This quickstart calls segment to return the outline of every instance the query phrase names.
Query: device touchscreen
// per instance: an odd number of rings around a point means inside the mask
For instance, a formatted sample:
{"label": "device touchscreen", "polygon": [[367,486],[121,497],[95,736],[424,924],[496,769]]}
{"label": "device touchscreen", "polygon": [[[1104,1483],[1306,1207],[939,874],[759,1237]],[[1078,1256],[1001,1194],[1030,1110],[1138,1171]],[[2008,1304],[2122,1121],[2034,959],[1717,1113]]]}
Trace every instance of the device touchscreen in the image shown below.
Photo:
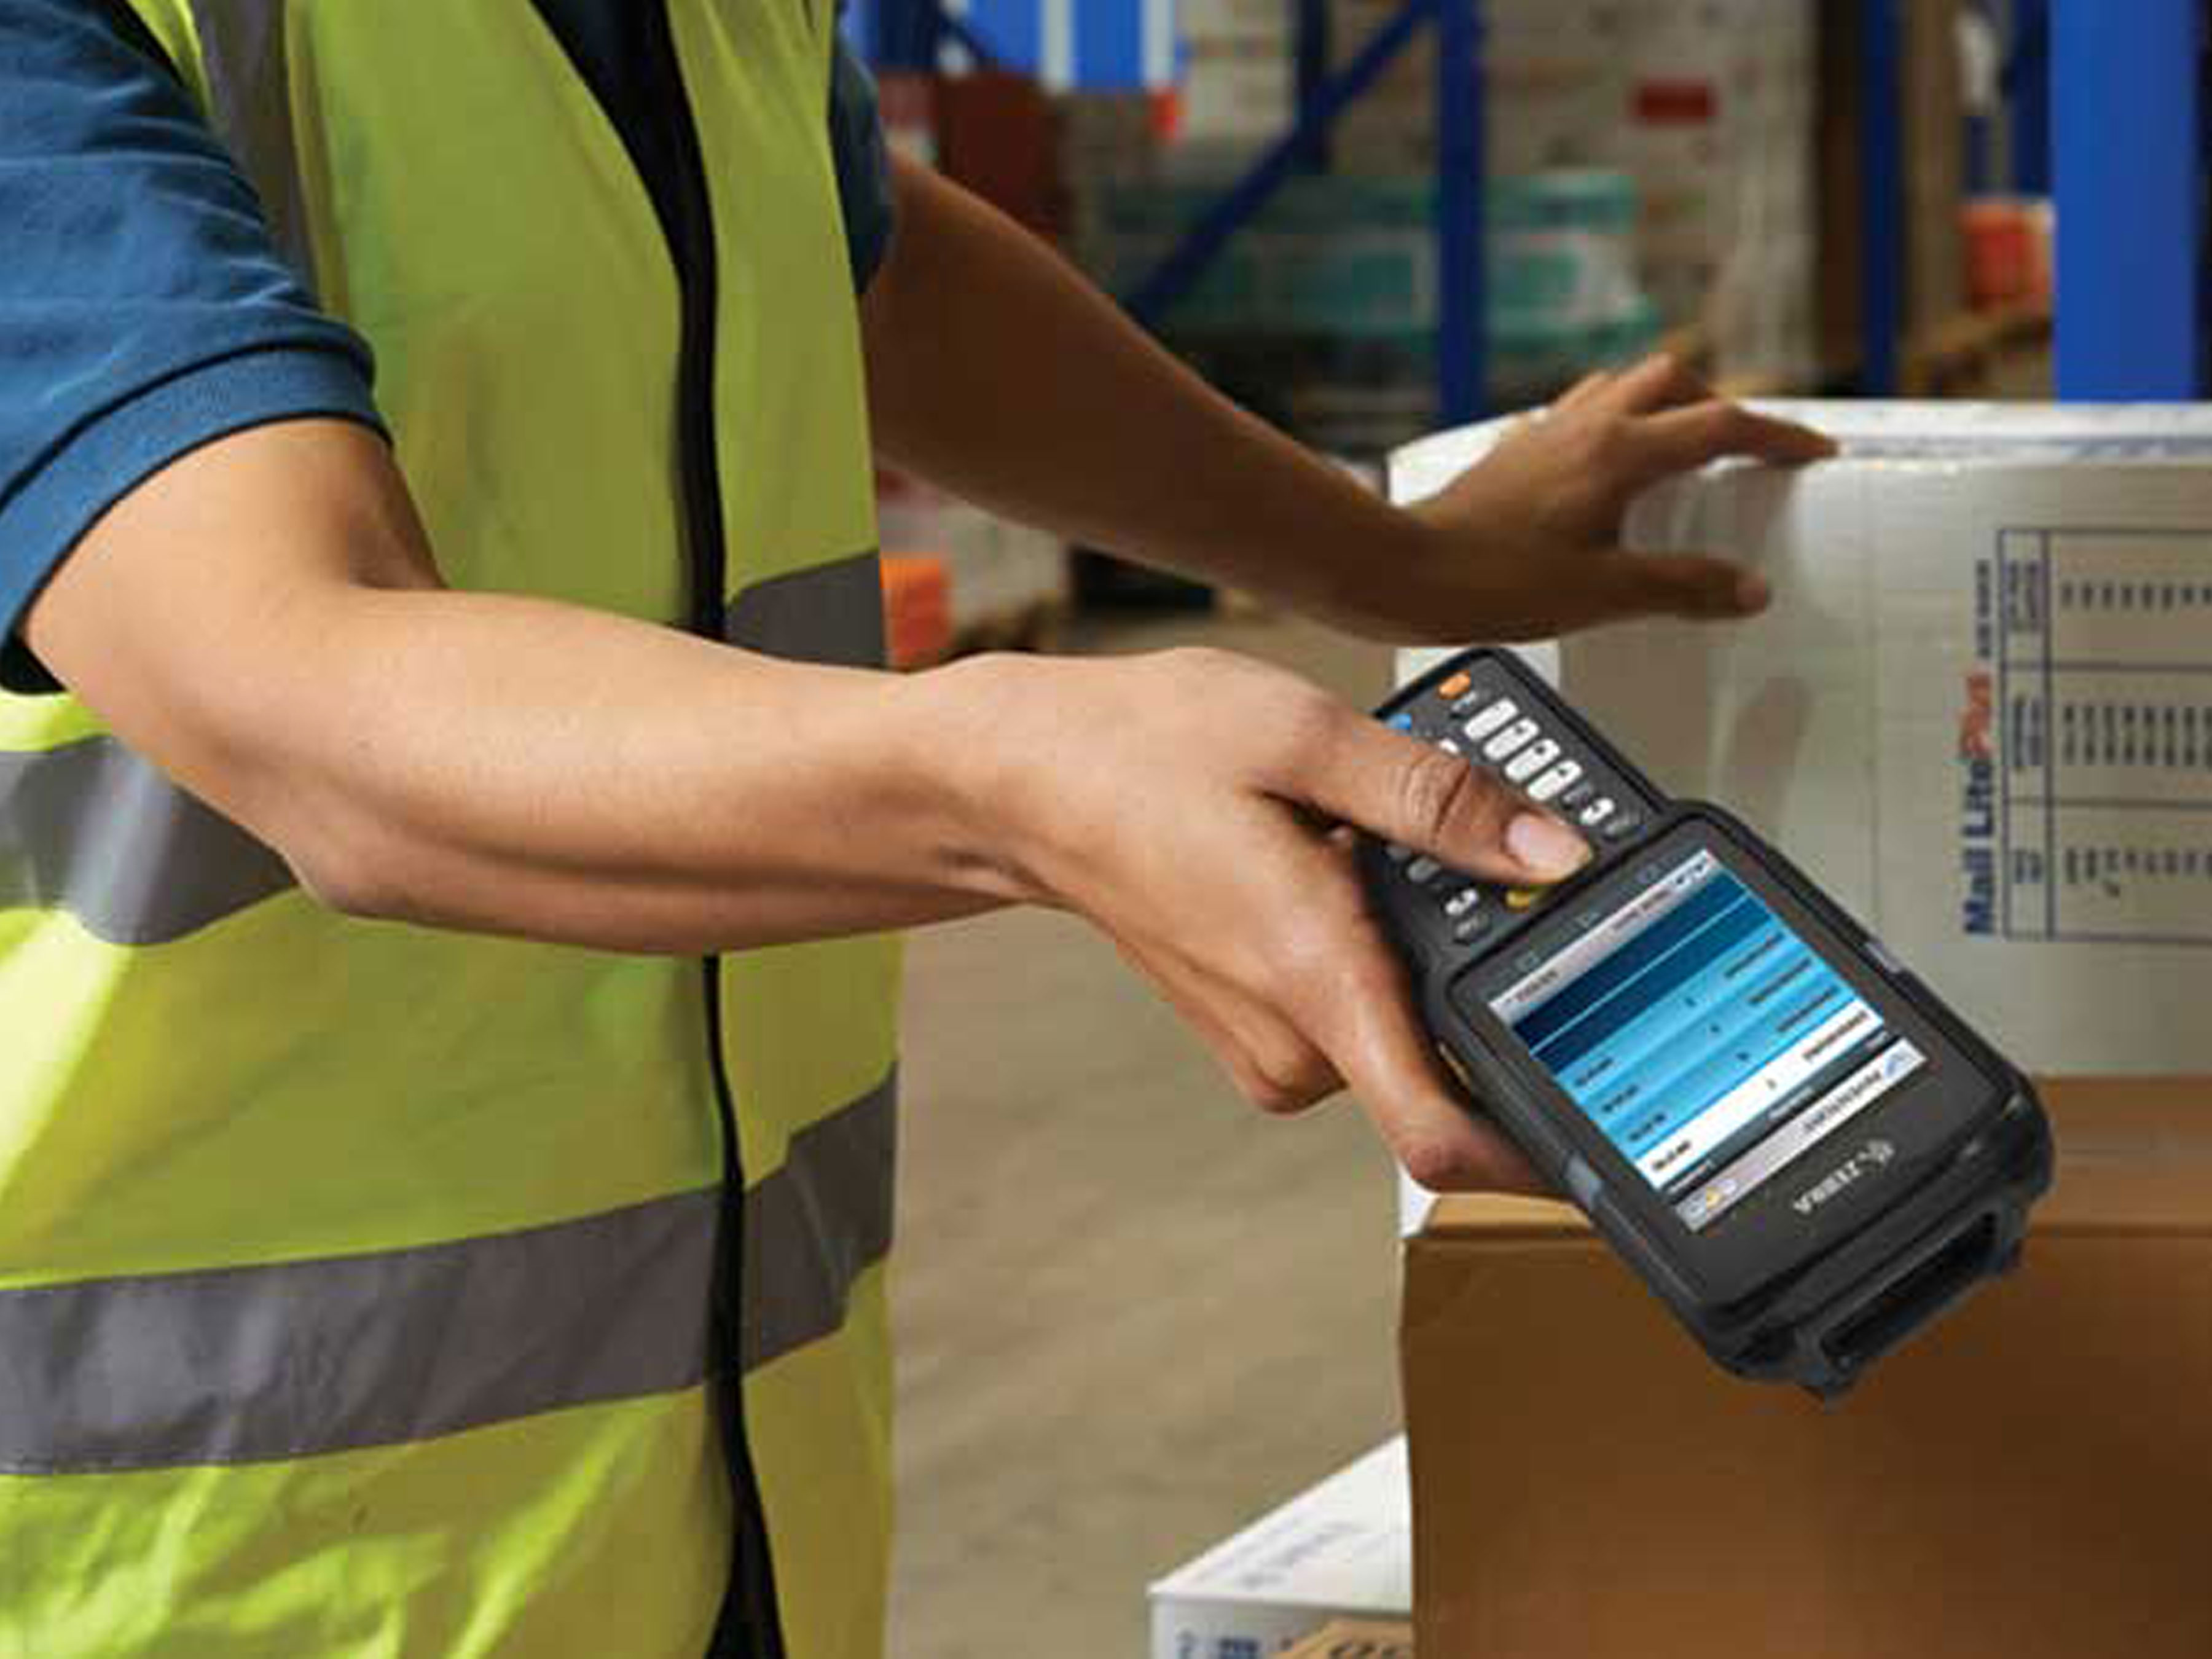
{"label": "device touchscreen", "polygon": [[1490,1008],[1690,1229],[1702,1232],[1802,1154],[1927,1065],[1926,1056],[1710,849],[1641,866],[1632,891],[1597,915],[1586,915],[1533,967],[1491,994]]}

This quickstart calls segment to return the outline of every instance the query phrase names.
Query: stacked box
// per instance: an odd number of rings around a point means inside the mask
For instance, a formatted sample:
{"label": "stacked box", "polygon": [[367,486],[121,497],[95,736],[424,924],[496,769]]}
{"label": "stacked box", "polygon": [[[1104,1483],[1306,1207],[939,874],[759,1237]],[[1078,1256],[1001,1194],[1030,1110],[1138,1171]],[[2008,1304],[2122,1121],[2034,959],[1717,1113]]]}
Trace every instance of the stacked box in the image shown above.
{"label": "stacked box", "polygon": [[1279,1653],[1340,1619],[1403,1620],[1413,1605],[1406,1444],[1401,1437],[1388,1443],[1296,1497],[1157,1582],[1149,1589],[1152,1659],[1253,1659]]}
{"label": "stacked box", "polygon": [[1295,118],[1297,101],[1291,12],[1282,0],[1183,0],[1178,10],[1179,74],[1172,92],[1073,90],[1059,95],[1059,133],[1073,251],[1096,274],[1114,239],[1100,222],[1107,198],[1133,185],[1164,179],[1226,184],[1281,137]]}
{"label": "stacked box", "polygon": [[1731,1377],[1711,1363],[1573,1210],[1542,1200],[1464,1197],[1445,1201],[1407,1248],[1401,1328],[1410,1459],[1418,1652],[1446,1659],[2202,1659],[2212,1648],[2203,1500],[2212,1468],[2212,1128],[2202,1078],[2045,1083],[2060,1151],[2056,1191],[2038,1211],[2019,1273],[1980,1294],[1889,1359],[1840,1405]]}
{"label": "stacked box", "polygon": [[[1200,283],[1164,319],[1176,340],[1208,346],[1268,341],[1305,347],[1303,375],[1284,412],[1307,436],[1363,452],[1401,441],[1431,416],[1439,303],[1432,178],[1403,175],[1300,175],[1287,181],[1258,219],[1223,248]],[[1634,188],[1622,174],[1601,170],[1560,170],[1501,181],[1488,197],[1490,390],[1494,398],[1527,400],[1551,394],[1591,366],[1620,361],[1648,348],[1656,335],[1656,315],[1634,281]],[[1150,272],[1218,197],[1220,185],[1156,183],[1103,191],[1087,220],[1086,262],[1109,289],[1126,293]]]}
{"label": "stacked box", "polygon": [[[1073,252],[1079,263],[1116,291],[1125,290],[1136,261],[1168,246],[1157,234],[1145,249],[1133,249],[1127,228],[1111,222],[1134,187],[1170,180],[1223,189],[1290,127],[1297,107],[1291,12],[1282,0],[1184,0],[1178,11],[1179,70],[1172,93],[1072,91],[1060,97],[1060,130]],[[1206,304],[1235,307],[1249,276],[1217,277]]]}
{"label": "stacked box", "polygon": [[[1436,317],[1431,185],[1422,178],[1350,179],[1304,175],[1287,180],[1259,216],[1224,249],[1199,289],[1176,307],[1170,322],[1176,334],[1316,334],[1336,337],[1392,337],[1431,330]],[[1219,199],[1229,181],[1216,179],[1109,189],[1098,201],[1091,264],[1109,289],[1122,292],[1152,270]]]}
{"label": "stacked box", "polygon": [[1066,211],[1066,248],[1078,263],[1097,276],[1113,241],[1103,219],[1115,195],[1156,181],[1168,118],[1164,95],[1136,92],[1076,90],[1058,99],[1059,132]]}
{"label": "stacked box", "polygon": [[[1334,337],[1391,338],[1431,331],[1437,319],[1434,181],[1423,175],[1297,176],[1286,179],[1258,216],[1223,250],[1206,282],[1173,314],[1176,332],[1311,333]],[[1539,325],[1575,333],[1638,327],[1646,318],[1633,268],[1634,188],[1624,174],[1602,169],[1558,170],[1498,181],[1488,195],[1492,326],[1510,335]],[[1087,262],[1110,289],[1123,289],[1152,268],[1219,199],[1225,182],[1133,181],[1103,186],[1092,198]]]}
{"label": "stacked box", "polygon": [[1723,374],[1800,382],[1815,374],[1814,12],[1807,0],[1670,0],[1638,9],[1626,119],[1620,129],[1618,161],[1636,177],[1644,194],[1638,265],[1668,325],[1701,324],[1711,336],[1717,366]]}
{"label": "stacked box", "polygon": [[[1626,0],[1486,0],[1482,16],[1488,170],[1495,175],[1609,163],[1602,137],[1619,123],[1633,9]],[[1388,173],[1430,170],[1436,162],[1436,58],[1432,38],[1425,31],[1409,43],[1369,93],[1343,114],[1333,141],[1333,162],[1342,172]],[[1335,68],[1346,66],[1401,8],[1395,0],[1331,0],[1328,15],[1330,61]]]}
{"label": "stacked box", "polygon": [[1060,141],[1063,168],[1071,193],[1079,199],[1112,185],[1123,185],[1149,179],[1158,173],[1162,122],[1158,95],[1144,92],[1077,90],[1063,95],[1059,101]]}
{"label": "stacked box", "polygon": [[[1816,373],[1815,7],[1813,0],[1487,0],[1483,58],[1486,171],[1493,183],[1547,168],[1618,167],[1633,178],[1643,208],[1638,239],[1639,274],[1666,326],[1703,325],[1721,374],[1797,381]],[[1331,155],[1336,171],[1355,174],[1428,172],[1437,162],[1434,45],[1418,39],[1340,122]],[[1396,9],[1393,0],[1331,0],[1331,58],[1341,67]]]}
{"label": "stacked box", "polygon": [[1590,368],[1621,362],[1650,347],[1658,332],[1658,313],[1638,281],[1633,255],[1638,210],[1635,184],[1620,171],[1598,168],[1557,168],[1496,179],[1486,195],[1489,241],[1489,380],[1492,400],[1506,403],[1537,401],[1549,396]]}
{"label": "stacked box", "polygon": [[1296,118],[1297,96],[1292,9],[1282,0],[1182,0],[1178,18],[1182,58],[1175,145],[1169,154],[1169,166],[1196,174],[1235,169],[1279,139]]}

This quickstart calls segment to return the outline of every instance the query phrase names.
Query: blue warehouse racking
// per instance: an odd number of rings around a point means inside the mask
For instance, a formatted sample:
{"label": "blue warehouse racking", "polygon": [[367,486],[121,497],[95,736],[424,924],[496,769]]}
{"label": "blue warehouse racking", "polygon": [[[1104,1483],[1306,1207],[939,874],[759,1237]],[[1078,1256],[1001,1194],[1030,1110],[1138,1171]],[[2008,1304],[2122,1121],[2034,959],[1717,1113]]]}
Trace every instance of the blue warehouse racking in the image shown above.
{"label": "blue warehouse racking", "polygon": [[[2196,398],[2207,381],[2205,0],[1983,0],[2007,37],[2008,176],[2015,189],[2054,194],[2062,303],[2056,307],[2057,389],[2066,398]],[[1123,299],[1139,320],[1156,324],[1291,175],[1325,157],[1329,128],[1424,29],[1437,37],[1438,417],[1452,424],[1477,416],[1484,383],[1483,125],[1481,0],[1408,0],[1333,73],[1328,72],[1324,0],[1286,0],[1297,23],[1300,109],[1292,125]],[[1161,87],[1175,74],[1173,0],[858,0],[852,23],[880,65],[935,69],[948,51],[1042,76],[1054,87]],[[1864,395],[1893,395],[1906,380],[1907,167],[1900,95],[1905,0],[1855,0],[1861,115],[1861,357],[1851,383]]]}

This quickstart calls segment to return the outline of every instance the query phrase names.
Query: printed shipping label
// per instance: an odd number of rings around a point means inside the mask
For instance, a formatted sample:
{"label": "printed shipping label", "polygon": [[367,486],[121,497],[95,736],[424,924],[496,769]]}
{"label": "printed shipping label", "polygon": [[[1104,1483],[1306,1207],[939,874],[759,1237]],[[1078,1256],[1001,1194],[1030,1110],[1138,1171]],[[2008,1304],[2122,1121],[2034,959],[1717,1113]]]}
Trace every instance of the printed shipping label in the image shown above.
{"label": "printed shipping label", "polygon": [[2190,467],[2076,464],[1954,475],[1912,471],[1870,498],[1875,602],[1873,921],[1893,948],[2026,1067],[2055,1073],[2149,1073],[2212,1069],[2212,1023],[2202,1018],[2212,982],[2212,475]]}
{"label": "printed shipping label", "polygon": [[1975,658],[1961,719],[1963,926],[1967,933],[2008,938],[2212,945],[2212,534],[2153,530],[2092,530],[2019,526],[2002,529],[1975,570]]}

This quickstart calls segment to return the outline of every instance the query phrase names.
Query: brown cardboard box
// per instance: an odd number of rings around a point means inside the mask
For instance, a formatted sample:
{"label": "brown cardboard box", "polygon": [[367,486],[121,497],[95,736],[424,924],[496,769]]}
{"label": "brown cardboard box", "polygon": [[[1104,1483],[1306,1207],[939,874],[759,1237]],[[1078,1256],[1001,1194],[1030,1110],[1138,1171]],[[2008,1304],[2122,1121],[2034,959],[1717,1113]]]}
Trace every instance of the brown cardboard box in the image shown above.
{"label": "brown cardboard box", "polygon": [[1285,1654],[1281,1659],[1413,1659],[1413,1627],[1401,1623],[1335,1621]]}
{"label": "brown cardboard box", "polygon": [[1408,1245],[1401,1339],[1412,1455],[1418,1641],[1424,1659],[2204,1659],[2212,1655],[2212,1079],[2045,1084],[2061,1147],[2058,1186],[2039,1211],[2024,1266],[1889,1358],[1838,1406],[1723,1374],[1570,1210],[1532,1200],[1452,1200]]}

